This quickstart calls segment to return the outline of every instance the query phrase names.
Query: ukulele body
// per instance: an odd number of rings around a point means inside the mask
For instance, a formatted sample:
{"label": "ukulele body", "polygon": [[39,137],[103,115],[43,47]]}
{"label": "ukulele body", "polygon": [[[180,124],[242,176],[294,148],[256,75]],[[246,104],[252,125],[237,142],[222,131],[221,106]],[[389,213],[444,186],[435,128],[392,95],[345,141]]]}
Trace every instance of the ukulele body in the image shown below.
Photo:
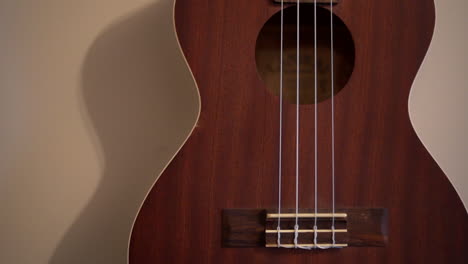
{"label": "ukulele body", "polygon": [[[304,250],[269,248],[222,248],[222,210],[240,208],[275,209],[278,205],[279,98],[269,91],[258,72],[256,62],[256,41],[263,26],[281,7],[269,0],[198,1],[177,0],[175,4],[175,26],[182,49],[198,86],[201,100],[201,109],[198,121],[187,141],[161,175],[144,202],[135,222],[130,241],[129,264],[162,263],[211,263],[215,264],[262,263],[463,263],[468,260],[468,215],[450,182],[416,136],[408,116],[408,97],[413,80],[429,46],[434,28],[435,17],[433,0],[343,0],[334,7],[334,13],[345,23],[353,38],[355,57],[353,71],[344,88],[335,95],[335,142],[336,208],[386,208],[388,213],[388,241],[384,247],[353,247],[325,250]],[[299,208],[314,208],[314,104],[300,104],[300,173]],[[321,209],[331,209],[331,101],[327,99],[318,103],[318,202]],[[285,102],[283,112],[282,208],[295,208],[295,138],[296,104]]]}

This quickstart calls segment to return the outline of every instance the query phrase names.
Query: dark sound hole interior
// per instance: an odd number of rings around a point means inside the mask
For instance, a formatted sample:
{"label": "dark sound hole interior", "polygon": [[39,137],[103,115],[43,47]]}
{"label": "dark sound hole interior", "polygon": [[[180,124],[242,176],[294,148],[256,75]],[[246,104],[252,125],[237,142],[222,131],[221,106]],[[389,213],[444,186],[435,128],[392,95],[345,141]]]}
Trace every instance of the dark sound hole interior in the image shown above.
{"label": "dark sound hole interior", "polygon": [[[256,59],[257,67],[262,79],[270,91],[279,96],[280,68],[280,30],[281,20],[280,11],[268,20],[260,32],[256,44]],[[315,78],[314,69],[314,15],[313,5],[301,5],[300,16],[300,104],[311,104],[315,103],[314,90],[314,82]],[[331,98],[331,46],[330,13],[328,9],[318,7],[317,12],[317,39],[318,83],[317,92],[318,102]],[[333,35],[334,39],[334,77],[335,83],[334,94],[338,93],[347,83],[353,71],[355,54],[354,45],[351,34],[341,19],[334,15]],[[296,5],[284,9],[284,23],[283,90],[284,101],[296,104]]]}

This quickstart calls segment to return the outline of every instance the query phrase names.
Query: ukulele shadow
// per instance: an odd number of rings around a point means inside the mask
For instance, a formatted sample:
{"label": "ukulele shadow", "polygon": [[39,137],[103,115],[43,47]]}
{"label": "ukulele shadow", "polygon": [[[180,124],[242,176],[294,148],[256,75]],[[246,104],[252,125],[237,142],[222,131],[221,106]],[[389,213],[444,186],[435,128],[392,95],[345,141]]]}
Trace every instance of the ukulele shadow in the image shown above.
{"label": "ukulele shadow", "polygon": [[120,19],[102,32],[91,45],[82,66],[82,88],[79,95],[83,109],[83,115],[89,125],[89,133],[94,135],[94,146],[102,156],[103,168],[97,188],[87,204],[60,241],[49,262],[53,264],[96,263],[127,263],[127,250],[128,240],[134,218],[143,199],[160,172],[187,136],[195,121],[198,108],[198,98],[193,81],[176,43],[172,23],[172,10],[173,0],[161,0],[140,10]]}

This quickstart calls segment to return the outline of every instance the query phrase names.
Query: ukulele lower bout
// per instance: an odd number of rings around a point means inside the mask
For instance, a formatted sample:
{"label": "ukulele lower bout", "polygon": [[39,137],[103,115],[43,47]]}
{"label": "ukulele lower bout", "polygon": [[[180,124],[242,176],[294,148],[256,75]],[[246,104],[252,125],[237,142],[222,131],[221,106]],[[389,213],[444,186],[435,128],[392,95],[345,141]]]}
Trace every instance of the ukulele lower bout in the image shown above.
{"label": "ukulele lower bout", "polygon": [[[255,54],[259,33],[269,19],[281,10],[272,0],[201,1],[177,0],[175,7],[175,24],[180,45],[199,89],[200,108],[196,126],[148,194],[135,220],[129,247],[130,264],[170,263],[237,264],[345,263],[350,264],[375,263],[389,264],[398,263],[433,264],[448,263],[465,264],[468,257],[468,216],[457,194],[415,133],[408,116],[408,97],[413,80],[430,43],[435,19],[434,0],[401,1],[393,0],[342,0],[332,12],[345,23],[354,43],[349,61],[352,67],[352,75],[341,91],[318,104],[299,105],[300,131],[298,138],[296,123],[297,104],[282,102],[283,126],[280,130],[280,97],[268,90],[258,70]],[[339,213],[347,216],[338,219],[335,226],[336,244],[347,244],[347,249],[307,252],[265,247],[277,245],[276,218],[267,218],[268,210],[278,206],[279,164],[284,177],[281,207],[294,208],[295,170],[300,167],[299,213],[313,213],[302,206],[317,207],[311,189],[316,186],[320,191],[318,204],[325,207],[319,213]],[[311,217],[298,218],[298,244],[312,245],[317,233],[317,243],[331,244],[330,218],[320,218],[315,231]],[[337,154],[335,169],[337,177],[335,207],[330,193],[332,184],[331,121],[331,98],[335,101],[335,139]],[[294,244],[295,218],[281,217],[281,245]],[[306,11],[300,20],[304,30],[311,27],[305,24],[314,13]],[[289,23],[293,37],[291,47],[295,50],[295,16],[291,16],[293,21]],[[317,167],[311,160],[315,157],[313,146],[317,146],[320,159]],[[291,59],[293,74],[297,72],[296,52]],[[338,49],[338,31],[334,30],[334,50]],[[315,168],[319,168],[317,175],[325,175],[314,184]],[[313,38],[307,29],[300,39]],[[318,31],[318,43],[328,37]],[[318,110],[317,127],[314,121],[315,105]],[[302,160],[296,168],[297,149]],[[278,51],[274,56],[279,66],[281,57]],[[281,36],[279,27],[270,35]],[[338,73],[338,55],[333,68]],[[291,10],[297,7],[289,3],[285,8]],[[280,131],[282,136],[281,153],[279,149]],[[296,140],[301,139],[300,148],[296,148]],[[315,143],[314,126],[318,129]],[[280,213],[296,213],[283,209]],[[303,64],[307,52],[301,55]],[[376,205],[387,209],[372,209]],[[318,22],[321,8],[317,8]],[[279,162],[279,152],[284,159]],[[361,207],[365,209],[344,209]]]}
{"label": "ukulele lower bout", "polygon": [[[283,210],[279,216],[276,211],[261,209],[224,209],[222,213],[222,246],[235,248],[246,247],[291,248],[313,249],[318,248],[341,248],[350,246],[359,247],[384,247],[387,242],[387,210],[380,208],[353,208],[336,210],[336,214],[323,210],[318,210],[317,214],[311,209],[302,210],[297,216],[298,220],[297,231],[295,210]],[[280,215],[280,229],[278,227],[278,220]],[[297,234],[297,243],[294,242]]]}

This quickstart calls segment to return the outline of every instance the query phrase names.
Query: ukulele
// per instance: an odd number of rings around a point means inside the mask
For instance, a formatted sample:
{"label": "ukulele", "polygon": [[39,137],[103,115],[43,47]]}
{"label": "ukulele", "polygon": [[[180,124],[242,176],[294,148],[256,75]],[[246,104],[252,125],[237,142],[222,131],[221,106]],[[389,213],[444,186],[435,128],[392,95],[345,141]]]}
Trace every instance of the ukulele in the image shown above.
{"label": "ukulele", "polygon": [[129,264],[160,263],[437,263],[465,263],[468,259],[468,215],[452,185],[419,140],[411,124],[408,113],[408,96],[413,81],[430,43],[435,23],[434,0],[230,0],[202,1],[176,0],[174,10],[176,31],[181,47],[198,87],[201,103],[198,120],[186,142],[161,175],[147,196],[134,223],[130,241]]}

